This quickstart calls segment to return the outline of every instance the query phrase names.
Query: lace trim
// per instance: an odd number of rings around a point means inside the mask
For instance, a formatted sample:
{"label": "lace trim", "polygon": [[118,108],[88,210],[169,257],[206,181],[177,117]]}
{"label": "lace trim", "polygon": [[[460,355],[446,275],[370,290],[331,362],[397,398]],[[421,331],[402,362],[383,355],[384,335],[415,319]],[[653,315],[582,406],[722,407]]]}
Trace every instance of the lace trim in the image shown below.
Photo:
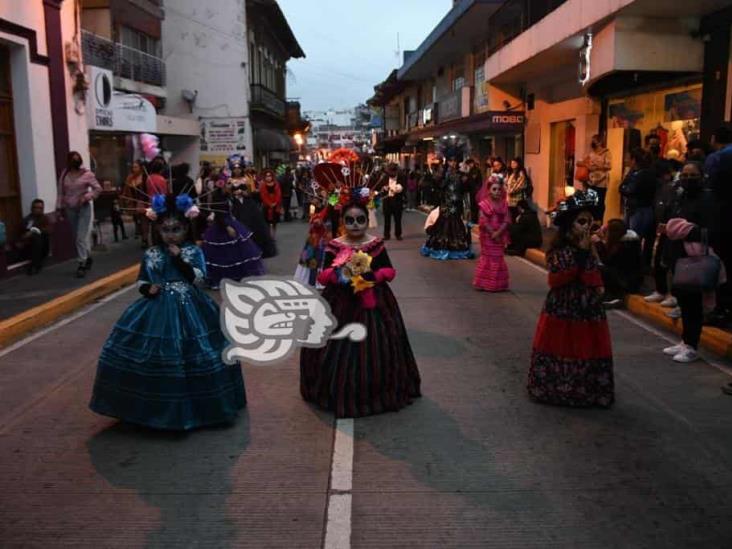
{"label": "lace trim", "polygon": [[232,268],[249,262],[261,260],[262,256],[260,255],[243,261],[228,265],[224,265],[207,262],[206,265],[220,268]]}

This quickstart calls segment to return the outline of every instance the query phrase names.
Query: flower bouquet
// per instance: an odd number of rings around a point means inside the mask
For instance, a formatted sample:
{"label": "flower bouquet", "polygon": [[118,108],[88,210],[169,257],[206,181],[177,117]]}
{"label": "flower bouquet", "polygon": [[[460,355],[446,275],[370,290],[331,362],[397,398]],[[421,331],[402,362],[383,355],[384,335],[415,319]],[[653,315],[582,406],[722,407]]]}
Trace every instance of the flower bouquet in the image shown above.
{"label": "flower bouquet", "polygon": [[363,251],[343,250],[335,259],[333,265],[338,268],[340,282],[345,285],[350,285],[354,294],[359,295],[363,307],[369,309],[374,308],[376,304],[375,295],[373,289],[376,283],[371,267],[372,257]]}

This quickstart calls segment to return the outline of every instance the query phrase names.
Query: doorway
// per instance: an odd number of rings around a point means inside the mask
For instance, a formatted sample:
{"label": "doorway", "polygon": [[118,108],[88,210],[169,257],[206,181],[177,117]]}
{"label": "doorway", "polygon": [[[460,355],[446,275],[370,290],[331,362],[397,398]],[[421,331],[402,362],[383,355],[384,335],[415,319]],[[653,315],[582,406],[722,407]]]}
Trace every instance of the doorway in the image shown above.
{"label": "doorway", "polygon": [[555,123],[551,124],[550,165],[549,176],[549,200],[548,205],[551,207],[559,201],[565,198],[565,187],[573,186],[575,159],[575,136],[576,132],[573,120]]}
{"label": "doorway", "polygon": [[14,116],[12,96],[10,53],[8,48],[0,46],[0,219],[5,223],[8,242],[12,242],[19,237],[20,226],[22,222],[22,208],[18,170],[18,164],[14,125]]}

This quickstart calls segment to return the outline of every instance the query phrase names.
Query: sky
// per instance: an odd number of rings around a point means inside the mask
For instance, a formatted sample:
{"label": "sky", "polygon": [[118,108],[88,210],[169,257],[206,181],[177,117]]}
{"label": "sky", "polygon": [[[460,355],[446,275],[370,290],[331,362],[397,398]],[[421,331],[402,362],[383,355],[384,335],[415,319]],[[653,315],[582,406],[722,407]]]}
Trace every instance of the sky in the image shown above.
{"label": "sky", "polygon": [[398,33],[401,51],[416,49],[453,6],[452,0],[279,0],[280,6],[307,58],[288,62],[287,98],[301,100],[302,111],[351,108],[373,96],[373,87],[384,80],[392,70],[401,66],[401,58],[396,57]]}

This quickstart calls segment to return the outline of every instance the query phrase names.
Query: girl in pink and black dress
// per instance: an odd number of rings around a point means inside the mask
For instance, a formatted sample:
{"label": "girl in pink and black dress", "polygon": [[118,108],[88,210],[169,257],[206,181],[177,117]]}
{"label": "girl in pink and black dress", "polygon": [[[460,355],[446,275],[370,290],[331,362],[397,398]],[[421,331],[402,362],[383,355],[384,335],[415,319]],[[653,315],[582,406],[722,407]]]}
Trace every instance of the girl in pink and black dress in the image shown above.
{"label": "girl in pink and black dress", "polygon": [[[401,409],[420,396],[420,376],[397,301],[388,284],[396,275],[382,239],[367,234],[369,189],[363,187],[352,189],[351,199],[343,208],[343,224],[346,234],[329,242],[325,251],[324,268],[317,281],[325,287],[322,294],[329,304],[338,324],[336,332],[349,323],[360,323],[366,327],[367,335],[364,341],[356,342],[345,339],[330,339],[324,348],[303,348],[301,352],[301,393],[304,399],[334,413],[336,417],[360,417]],[[361,289],[355,285],[352,276],[354,255],[361,251],[370,257],[370,265],[362,276]],[[318,180],[318,166],[314,173]]]}
{"label": "girl in pink and black dress", "polygon": [[536,330],[528,379],[528,390],[532,399],[548,404],[583,407],[591,406],[608,407],[614,403],[613,363],[610,334],[603,302],[604,288],[597,253],[593,248],[590,229],[599,200],[594,190],[579,191],[559,205],[554,222],[559,227],[559,234],[547,255],[548,279],[550,289]]}
{"label": "girl in pink and black dress", "polygon": [[506,246],[509,242],[508,229],[510,222],[510,215],[502,178],[494,174],[488,179],[487,186],[478,196],[478,202],[480,213],[479,227],[480,231],[481,253],[476,268],[473,284],[476,289],[491,292],[499,292],[509,290],[509,272],[504,256]]}

